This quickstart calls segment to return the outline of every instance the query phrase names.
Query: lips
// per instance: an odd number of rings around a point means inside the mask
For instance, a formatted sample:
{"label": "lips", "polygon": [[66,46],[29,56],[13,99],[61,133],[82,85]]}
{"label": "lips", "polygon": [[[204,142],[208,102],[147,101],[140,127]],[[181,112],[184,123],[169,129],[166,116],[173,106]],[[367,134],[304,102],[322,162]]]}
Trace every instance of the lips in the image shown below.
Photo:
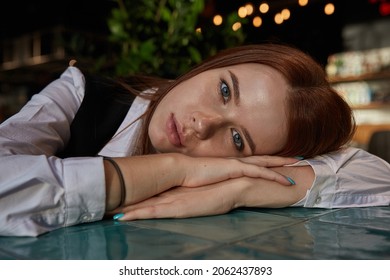
{"label": "lips", "polygon": [[182,143],[180,137],[178,126],[173,114],[171,114],[167,121],[166,125],[168,141],[174,146],[178,147],[182,147]]}

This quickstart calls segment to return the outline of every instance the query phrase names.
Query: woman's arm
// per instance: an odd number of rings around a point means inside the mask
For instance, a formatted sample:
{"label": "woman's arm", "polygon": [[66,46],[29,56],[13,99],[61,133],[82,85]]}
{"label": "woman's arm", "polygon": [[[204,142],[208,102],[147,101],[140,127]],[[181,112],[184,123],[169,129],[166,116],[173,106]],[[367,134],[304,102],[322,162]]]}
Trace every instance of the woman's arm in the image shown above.
{"label": "woman's arm", "polygon": [[136,204],[117,210],[125,215],[119,220],[151,219],[152,218],[180,218],[221,214],[226,213],[235,208],[242,207],[267,207],[274,208],[285,207],[294,204],[305,196],[307,191],[311,186],[314,180],[314,174],[313,169],[309,166],[299,166],[297,167],[284,167],[274,168],[274,170],[281,173],[294,178],[296,184],[292,186],[286,186],[274,181],[270,181],[259,178],[241,177],[197,188],[178,187]]}
{"label": "woman's arm", "polygon": [[0,235],[15,236],[36,236],[58,228],[102,219],[105,211],[104,172],[101,158],[70,158],[63,160],[56,157],[41,155],[13,155],[0,157]]}
{"label": "woman's arm", "polygon": [[[117,158],[113,159],[118,165],[123,176],[126,189],[125,205],[130,205],[141,201],[163,192],[175,186],[190,187],[199,187],[225,181],[231,179],[243,177],[256,178],[262,178],[266,180],[278,182],[282,186],[291,186],[291,182],[283,175],[268,168],[274,166],[281,166],[294,163],[298,160],[291,158],[273,157],[263,156],[244,158],[246,159],[230,158],[200,157],[191,157],[181,154],[157,154],[125,158]],[[107,212],[114,210],[119,204],[121,199],[120,194],[120,182],[117,170],[114,167],[111,162],[105,161],[106,195],[106,208]]]}

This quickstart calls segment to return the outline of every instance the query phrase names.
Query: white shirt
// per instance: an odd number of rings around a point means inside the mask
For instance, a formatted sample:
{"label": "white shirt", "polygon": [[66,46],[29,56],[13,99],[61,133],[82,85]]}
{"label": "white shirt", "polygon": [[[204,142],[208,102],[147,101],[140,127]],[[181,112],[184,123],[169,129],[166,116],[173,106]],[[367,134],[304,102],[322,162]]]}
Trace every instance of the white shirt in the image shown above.
{"label": "white shirt", "polygon": [[[35,236],[61,227],[99,220],[103,218],[105,207],[105,181],[102,157],[84,157],[60,159],[54,156],[67,142],[70,136],[70,125],[83,99],[85,83],[83,74],[75,67],[70,66],[59,79],[51,83],[25,105],[20,112],[8,119],[0,125],[0,235]],[[390,205],[390,164],[362,150],[348,148],[342,151],[299,162],[298,164],[308,164],[313,167],[316,177],[312,187],[303,200],[295,204],[295,206],[334,208],[339,207]],[[149,102],[137,97],[113,139],[102,149],[99,155],[116,157],[132,155],[134,140],[139,132],[141,121],[134,122],[147,108]]]}
{"label": "white shirt", "polygon": [[313,169],[315,173],[315,179],[311,188],[307,193],[305,198],[292,206],[298,206],[322,208],[339,208],[356,207],[379,206],[390,206],[390,164],[383,160],[363,150],[349,147],[338,151],[299,162],[294,165],[310,165]]}

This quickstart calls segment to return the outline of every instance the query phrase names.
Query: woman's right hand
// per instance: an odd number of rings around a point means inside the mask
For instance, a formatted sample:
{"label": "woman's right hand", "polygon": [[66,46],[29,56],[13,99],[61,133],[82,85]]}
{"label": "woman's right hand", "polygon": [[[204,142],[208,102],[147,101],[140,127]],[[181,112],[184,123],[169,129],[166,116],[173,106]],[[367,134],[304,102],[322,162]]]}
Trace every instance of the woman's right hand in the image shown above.
{"label": "woman's right hand", "polygon": [[[138,202],[163,192],[175,186],[198,187],[213,184],[235,178],[243,177],[262,178],[267,180],[279,182],[284,185],[291,185],[291,182],[284,176],[268,168],[291,164],[296,162],[296,159],[270,156],[255,156],[244,158],[191,157],[181,154],[155,154],[153,155],[137,156],[125,158],[114,158],[122,171],[126,187],[126,192],[125,205],[130,205]],[[119,178],[110,164],[105,164],[107,196],[107,200],[106,210],[113,210],[113,206],[119,204],[120,197]]]}

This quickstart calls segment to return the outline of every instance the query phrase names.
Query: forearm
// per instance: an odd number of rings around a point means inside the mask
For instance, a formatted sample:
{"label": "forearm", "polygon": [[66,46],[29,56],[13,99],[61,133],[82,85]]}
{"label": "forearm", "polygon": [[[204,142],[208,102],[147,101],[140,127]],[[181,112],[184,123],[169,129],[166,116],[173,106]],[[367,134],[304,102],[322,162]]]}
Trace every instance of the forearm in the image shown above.
{"label": "forearm", "polygon": [[[278,157],[251,157],[243,159],[207,157],[191,157],[181,154],[157,154],[126,158],[112,158],[118,164],[121,172],[117,172],[114,167],[107,161],[105,170],[106,176],[107,200],[107,212],[113,211],[112,207],[127,206],[141,201],[163,192],[175,186],[192,187],[199,187],[226,182],[230,179],[243,178],[263,178],[268,182],[272,181],[287,186],[292,185],[284,176],[274,171],[269,167],[276,166],[282,166],[295,163],[298,160]],[[126,195],[123,205],[120,205],[120,197],[118,194],[120,188],[119,174],[122,173],[126,187]]]}
{"label": "forearm", "polygon": [[[124,199],[124,204],[127,205],[133,204],[160,193],[168,189],[178,185],[182,182],[182,175],[179,170],[180,160],[183,156],[178,154],[161,154],[154,155],[119,158],[112,158],[118,165],[123,177],[126,190],[126,196]],[[113,210],[120,205],[121,197],[121,189],[118,171],[114,168],[113,164],[108,161],[104,161],[106,189],[106,211],[108,212]]]}
{"label": "forearm", "polygon": [[[282,166],[285,164],[291,164],[297,161],[293,159],[277,158],[252,157],[245,160],[229,158],[201,157],[191,157],[181,154],[157,154],[126,158],[113,158],[114,162],[114,166],[107,161],[105,165],[107,196],[107,211],[112,211],[115,204],[117,208],[120,204],[120,197],[118,193],[120,189],[120,173],[123,174],[126,196],[124,199],[124,206],[130,205],[151,197],[176,186],[193,187],[200,187],[212,184],[223,182],[229,179],[250,177],[251,178],[264,178],[267,180],[276,181],[283,185],[291,185],[285,176],[271,170],[268,166]],[[114,169],[115,164],[119,165],[120,172]]]}
{"label": "forearm", "polygon": [[295,176],[296,184],[291,186],[287,186],[277,182],[268,180],[261,178],[247,177],[247,176],[229,179],[219,182],[195,188],[178,187],[167,191],[159,195],[130,206],[123,208],[122,212],[126,214],[119,219],[124,220],[128,220],[158,218],[184,218],[188,217],[214,215],[226,213],[235,208],[242,207],[268,207],[272,208],[289,206],[303,198],[314,177],[313,171],[310,167],[307,166],[303,167],[292,167],[278,168],[279,172],[285,173],[285,175]]}

